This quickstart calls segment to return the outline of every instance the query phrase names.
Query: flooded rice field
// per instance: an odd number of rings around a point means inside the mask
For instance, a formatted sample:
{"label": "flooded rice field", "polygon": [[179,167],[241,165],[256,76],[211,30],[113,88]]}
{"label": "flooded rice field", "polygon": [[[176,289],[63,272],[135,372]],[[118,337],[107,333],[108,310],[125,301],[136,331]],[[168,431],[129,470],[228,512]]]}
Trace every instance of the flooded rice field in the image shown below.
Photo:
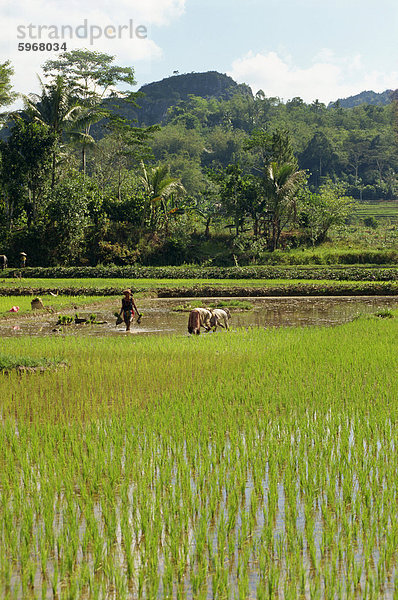
{"label": "flooded rice field", "polygon": [[[0,378],[0,598],[6,600],[129,600],[232,600],[299,599],[337,600],[398,598],[398,486],[396,451],[398,444],[397,319],[356,320],[349,328],[330,327],[361,315],[398,307],[398,298],[272,298],[251,300],[252,310],[239,313],[235,299],[223,299],[231,307],[233,328],[253,326],[249,336],[242,330],[212,338],[186,339],[187,312],[174,312],[189,300],[146,300],[136,297],[144,316],[141,325],[134,324],[133,335],[165,334],[159,339],[127,338],[122,326],[116,330],[114,314],[119,305],[119,297],[69,311],[106,320],[105,324],[56,326],[59,314],[11,315],[0,323],[3,331],[18,338],[3,340],[5,346],[16,351],[65,355],[69,368],[39,376],[6,374]],[[202,298],[189,304],[213,306],[215,300]],[[262,330],[299,324],[303,329]],[[22,337],[25,333],[48,334],[47,338]]]}
{"label": "flooded rice field", "polygon": [[[232,298],[195,298],[149,299],[137,300],[139,310],[144,314],[140,325],[134,322],[130,334],[135,335],[187,335],[188,308],[184,313],[183,307],[195,306],[213,307],[222,300],[224,306],[228,306],[228,300],[232,303],[231,311],[232,317],[230,322],[231,328],[251,327],[331,326],[350,321],[361,314],[371,314],[381,310],[398,308],[398,296],[385,296],[344,297]],[[114,336],[125,334],[124,323],[116,327],[114,314],[119,308],[119,299],[113,298],[104,303],[78,310],[79,317],[87,317],[95,311],[99,324],[81,324],[57,325],[58,315],[37,313],[0,321],[0,335],[8,337],[23,335],[39,335]],[[251,304],[252,308],[248,310],[235,309],[232,304],[237,300]],[[65,313],[73,316],[77,311],[69,308]]]}

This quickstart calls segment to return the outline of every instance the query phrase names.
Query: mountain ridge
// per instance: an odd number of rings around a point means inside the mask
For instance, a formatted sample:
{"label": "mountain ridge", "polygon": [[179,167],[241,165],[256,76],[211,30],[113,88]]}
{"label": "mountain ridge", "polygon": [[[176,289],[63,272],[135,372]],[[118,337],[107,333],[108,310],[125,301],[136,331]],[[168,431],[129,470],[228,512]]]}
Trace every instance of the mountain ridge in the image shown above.
{"label": "mountain ridge", "polygon": [[358,94],[354,95],[344,98],[340,98],[337,100],[329,103],[327,107],[332,107],[337,105],[343,108],[352,108],[359,105],[364,104],[383,106],[391,103],[394,90],[389,89],[379,93],[369,90],[363,91]]}
{"label": "mountain ridge", "polygon": [[165,122],[167,112],[170,107],[175,106],[180,102],[188,99],[191,94],[207,99],[227,100],[237,93],[253,97],[253,93],[249,85],[236,83],[229,75],[213,71],[199,73],[195,72],[175,75],[141,86],[138,92],[146,95],[136,101],[140,107],[137,111],[136,117],[140,125],[151,125]]}

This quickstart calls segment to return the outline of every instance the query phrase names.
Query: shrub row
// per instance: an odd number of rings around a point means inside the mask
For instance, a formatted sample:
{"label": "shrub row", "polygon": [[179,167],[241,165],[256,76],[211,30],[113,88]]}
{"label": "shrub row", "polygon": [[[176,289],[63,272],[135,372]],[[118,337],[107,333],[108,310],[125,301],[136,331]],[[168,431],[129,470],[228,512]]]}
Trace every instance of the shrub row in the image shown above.
{"label": "shrub row", "polygon": [[[348,295],[398,295],[398,282],[368,282],[348,283],[337,282],[313,284],[305,283],[289,284],[281,286],[253,287],[232,286],[224,287],[200,286],[151,289],[159,298],[198,297],[240,297],[289,296],[343,296]],[[107,288],[62,288],[58,290],[43,288],[0,288],[0,296],[13,296],[46,295],[57,290],[61,295],[70,296],[114,296],[122,294],[120,288]],[[141,292],[145,290],[132,287],[134,293]]]}
{"label": "shrub row", "polygon": [[369,296],[398,295],[398,283],[386,283],[368,283],[348,284],[344,285],[339,283],[331,284],[300,284],[260,288],[229,287],[225,288],[206,286],[200,286],[188,288],[167,288],[158,289],[158,298],[208,297],[266,297],[319,296]]}
{"label": "shrub row", "polygon": [[203,267],[192,265],[186,265],[178,267],[146,267],[124,266],[72,267],[32,267],[16,272],[12,270],[4,271],[1,277],[14,278],[23,274],[23,278],[67,278],[92,278],[157,279],[318,279],[323,279],[361,281],[386,281],[398,279],[398,267],[363,266],[359,265],[350,267],[341,265],[329,266],[267,266],[263,265],[240,267]]}
{"label": "shrub row", "polygon": [[[50,293],[57,293],[64,296],[110,296],[121,295],[121,287],[116,288],[110,287],[105,288],[87,287],[54,288],[54,287],[49,288],[41,287],[30,287],[0,288],[0,296],[39,296],[50,295]],[[135,293],[142,290],[141,288],[138,290],[132,289]]]}
{"label": "shrub row", "polygon": [[343,265],[394,265],[398,264],[398,252],[389,250],[382,251],[378,250],[362,251],[364,250],[354,250],[350,251],[318,252],[288,253],[281,251],[265,254],[261,256],[261,261],[265,264],[306,265],[334,265],[338,264]]}

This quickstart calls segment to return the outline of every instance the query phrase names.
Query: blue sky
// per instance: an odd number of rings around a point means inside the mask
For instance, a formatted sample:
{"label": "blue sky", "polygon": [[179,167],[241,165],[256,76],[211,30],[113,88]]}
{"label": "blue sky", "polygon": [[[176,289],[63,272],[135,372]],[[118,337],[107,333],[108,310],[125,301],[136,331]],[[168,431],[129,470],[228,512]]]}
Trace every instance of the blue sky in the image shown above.
{"label": "blue sky", "polygon": [[[398,87],[398,51],[397,47],[398,3],[394,0],[328,0],[212,0],[85,0],[24,0],[16,5],[4,0],[0,0],[0,60],[10,59],[15,67],[14,88],[23,93],[38,90],[36,75],[44,61],[55,56],[55,52],[18,52],[18,42],[37,41],[26,36],[23,40],[17,37],[17,25],[27,28],[28,24],[54,26],[70,25],[75,28],[87,19],[88,24],[104,30],[107,25],[118,26],[133,20],[134,25],[145,25],[149,34],[146,39],[131,39],[126,36],[116,39],[107,39],[102,34],[91,46],[88,39],[65,39],[68,48],[87,47],[115,55],[117,64],[134,66],[138,85],[170,76],[175,69],[181,73],[195,71],[218,70],[252,86],[254,92],[261,88],[267,96],[278,96],[286,100],[298,95],[308,102],[318,99],[327,102],[368,89],[379,91]],[[50,42],[44,33],[40,41]]]}

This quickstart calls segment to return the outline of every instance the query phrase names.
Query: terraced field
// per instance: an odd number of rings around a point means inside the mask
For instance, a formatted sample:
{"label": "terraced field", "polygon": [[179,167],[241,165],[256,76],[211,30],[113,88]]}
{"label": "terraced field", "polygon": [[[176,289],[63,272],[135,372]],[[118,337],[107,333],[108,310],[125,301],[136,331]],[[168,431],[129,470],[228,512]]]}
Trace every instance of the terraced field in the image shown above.
{"label": "terraced field", "polygon": [[355,214],[362,219],[368,217],[373,217],[379,220],[384,220],[388,219],[394,222],[398,222],[398,200],[392,200],[390,201],[386,201],[367,203],[360,203],[356,209]]}

